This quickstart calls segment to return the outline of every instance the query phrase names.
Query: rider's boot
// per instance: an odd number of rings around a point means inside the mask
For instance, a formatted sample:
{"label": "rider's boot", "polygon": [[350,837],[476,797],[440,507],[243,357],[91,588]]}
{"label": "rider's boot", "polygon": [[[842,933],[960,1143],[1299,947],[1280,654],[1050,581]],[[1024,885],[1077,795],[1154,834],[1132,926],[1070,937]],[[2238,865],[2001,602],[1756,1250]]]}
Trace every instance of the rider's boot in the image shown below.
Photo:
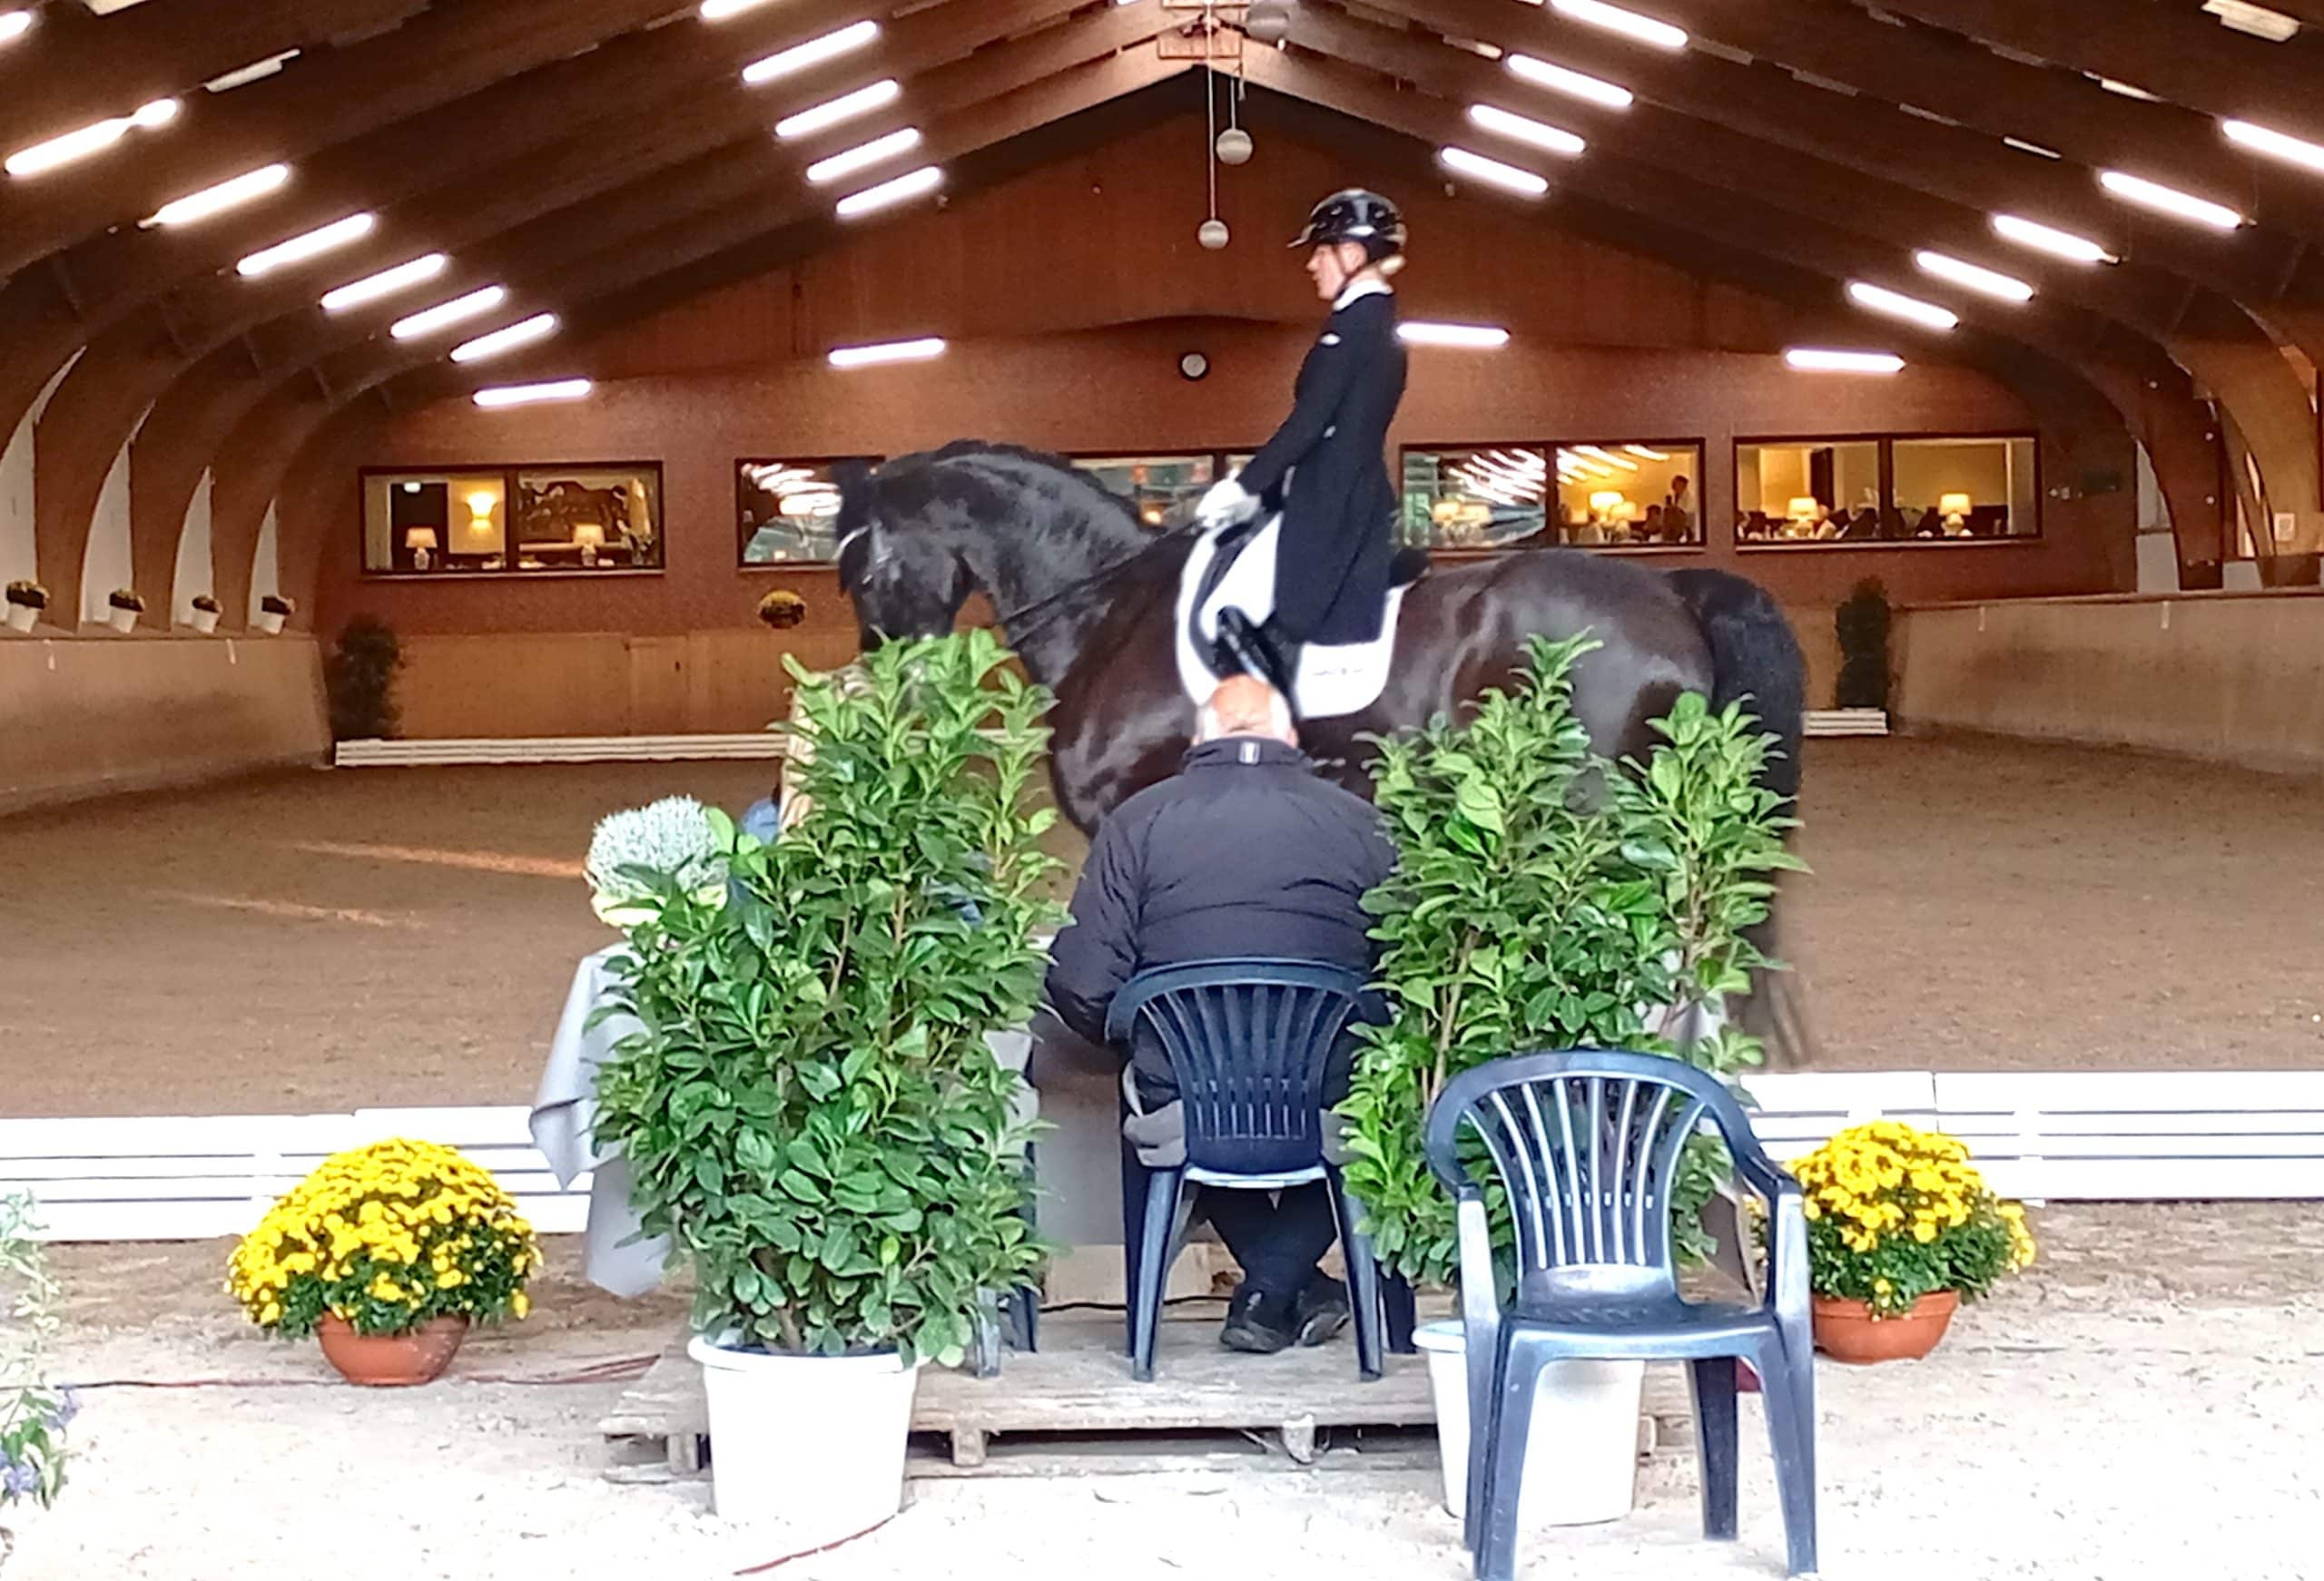
{"label": "rider's boot", "polygon": [[1262,679],[1286,699],[1295,720],[1298,709],[1293,682],[1297,648],[1293,644],[1285,653],[1286,640],[1281,637],[1272,620],[1265,626],[1256,626],[1241,610],[1230,606],[1219,612],[1216,662],[1215,667],[1224,673],[1246,673]]}

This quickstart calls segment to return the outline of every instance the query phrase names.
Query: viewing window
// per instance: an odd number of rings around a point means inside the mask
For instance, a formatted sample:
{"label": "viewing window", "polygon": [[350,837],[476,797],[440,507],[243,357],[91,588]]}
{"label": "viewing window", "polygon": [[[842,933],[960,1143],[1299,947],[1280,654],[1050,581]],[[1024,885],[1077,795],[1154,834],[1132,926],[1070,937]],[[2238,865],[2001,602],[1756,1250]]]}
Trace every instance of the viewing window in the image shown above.
{"label": "viewing window", "polygon": [[743,459],[737,462],[737,509],[739,563],[743,567],[829,563],[836,557],[835,526],[841,499],[836,485],[837,468],[851,463],[870,467],[875,457]]}
{"label": "viewing window", "polygon": [[1738,543],[1747,547],[1931,544],[2032,539],[2039,535],[2038,446],[2033,436],[1966,437],[1913,436],[1887,437],[1738,441],[1736,448]]}
{"label": "viewing window", "polygon": [[1221,475],[1216,455],[1199,453],[1126,457],[1076,457],[1074,465],[1094,475],[1106,488],[1133,502],[1141,521],[1157,529],[1171,519],[1184,519],[1198,498]]}
{"label": "viewing window", "polygon": [[609,464],[508,468],[466,468],[440,471],[378,471],[362,473],[364,568],[369,575],[423,576],[662,570],[661,467],[651,464]]}
{"label": "viewing window", "polygon": [[1701,447],[1696,441],[1530,442],[1486,447],[1414,448],[1403,452],[1403,542],[1437,548],[1492,548],[1558,545],[1639,549],[1698,547],[1703,537],[1698,487]]}

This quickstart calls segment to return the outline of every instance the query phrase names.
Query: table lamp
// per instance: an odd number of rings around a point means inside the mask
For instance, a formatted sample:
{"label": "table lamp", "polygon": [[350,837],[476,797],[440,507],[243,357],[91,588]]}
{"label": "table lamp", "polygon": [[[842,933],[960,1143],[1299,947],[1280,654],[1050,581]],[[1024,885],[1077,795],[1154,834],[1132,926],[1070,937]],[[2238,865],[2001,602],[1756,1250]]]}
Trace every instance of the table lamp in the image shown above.
{"label": "table lamp", "polygon": [[1603,490],[1590,494],[1589,503],[1594,518],[1601,525],[1612,519],[1616,511],[1626,503],[1625,497],[1620,491]]}
{"label": "table lamp", "polygon": [[1818,500],[1812,496],[1793,496],[1788,500],[1786,518],[1801,530],[1802,535],[1817,521],[1822,508]]}
{"label": "table lamp", "polygon": [[440,546],[437,528],[430,526],[415,526],[406,529],[405,546],[412,552],[414,566],[417,570],[425,571],[430,567],[432,554]]}
{"label": "table lamp", "polygon": [[1968,493],[1950,492],[1942,495],[1938,503],[1938,511],[1950,533],[1957,535],[1965,531],[1965,518],[1974,507],[1972,497]]}
{"label": "table lamp", "polygon": [[586,566],[595,566],[597,562],[597,551],[605,545],[606,538],[603,525],[593,523],[576,524],[573,532],[573,542],[581,547],[580,563]]}

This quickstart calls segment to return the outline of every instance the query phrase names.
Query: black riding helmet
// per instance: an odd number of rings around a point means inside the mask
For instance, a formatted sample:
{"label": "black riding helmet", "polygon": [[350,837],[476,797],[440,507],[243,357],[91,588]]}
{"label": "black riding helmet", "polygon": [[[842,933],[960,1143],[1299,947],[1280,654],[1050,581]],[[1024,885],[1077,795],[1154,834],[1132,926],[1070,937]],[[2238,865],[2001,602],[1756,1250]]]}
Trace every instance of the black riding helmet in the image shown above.
{"label": "black riding helmet", "polygon": [[1408,235],[1401,214],[1391,201],[1376,192],[1362,189],[1346,189],[1329,195],[1315,206],[1300,236],[1289,245],[1295,250],[1350,241],[1362,244],[1372,262],[1403,253]]}

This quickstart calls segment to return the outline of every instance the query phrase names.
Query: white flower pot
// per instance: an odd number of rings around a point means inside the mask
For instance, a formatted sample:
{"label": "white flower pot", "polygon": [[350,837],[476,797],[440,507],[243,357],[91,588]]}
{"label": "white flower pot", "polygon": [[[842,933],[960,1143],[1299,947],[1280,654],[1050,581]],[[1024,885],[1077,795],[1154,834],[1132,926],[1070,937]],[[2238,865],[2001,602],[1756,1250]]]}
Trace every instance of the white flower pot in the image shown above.
{"label": "white flower pot", "polygon": [[901,1503],[904,1461],[917,1377],[893,1352],[847,1358],[805,1357],[731,1350],[697,1336],[689,1343],[689,1355],[704,1368],[709,1418],[715,1509],[725,1519],[779,1524],[787,1549],[807,1552],[870,1530],[895,1515]]}
{"label": "white flower pot", "polygon": [[138,611],[108,606],[107,624],[116,632],[126,635],[133,630],[139,618]]}
{"label": "white flower pot", "polygon": [[36,624],[41,611],[30,605],[9,604],[6,607],[5,623],[8,629],[20,633],[30,633]]}
{"label": "white flower pot", "polygon": [[191,623],[193,629],[200,634],[211,634],[215,632],[220,617],[220,612],[197,608],[191,612]]}
{"label": "white flower pot", "polygon": [[[1541,1380],[1520,1498],[1521,1524],[1562,1526],[1610,1522],[1628,1516],[1633,1505],[1638,1452],[1638,1432],[1645,1364],[1641,1360],[1574,1360],[1553,1362]],[[1445,1507],[1457,1519],[1464,1518],[1470,1430],[1464,1331],[1457,1320],[1423,1324],[1413,1337],[1428,1361],[1439,1436]]]}
{"label": "white flower pot", "polygon": [[283,628],[286,617],[282,614],[272,612],[261,612],[257,618],[257,628],[267,634],[280,634]]}

